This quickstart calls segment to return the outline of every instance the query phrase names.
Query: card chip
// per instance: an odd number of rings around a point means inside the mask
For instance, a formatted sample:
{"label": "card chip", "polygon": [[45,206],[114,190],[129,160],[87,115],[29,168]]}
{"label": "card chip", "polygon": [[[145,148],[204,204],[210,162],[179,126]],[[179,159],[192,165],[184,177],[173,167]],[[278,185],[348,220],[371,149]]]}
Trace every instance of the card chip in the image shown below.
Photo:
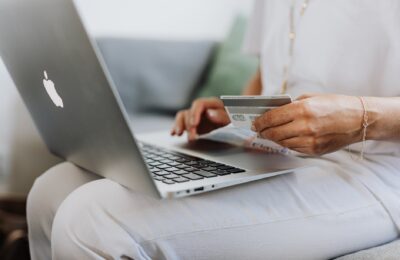
{"label": "card chip", "polygon": [[244,115],[240,114],[233,114],[232,117],[233,120],[236,121],[242,121],[242,122],[246,121],[246,119]]}

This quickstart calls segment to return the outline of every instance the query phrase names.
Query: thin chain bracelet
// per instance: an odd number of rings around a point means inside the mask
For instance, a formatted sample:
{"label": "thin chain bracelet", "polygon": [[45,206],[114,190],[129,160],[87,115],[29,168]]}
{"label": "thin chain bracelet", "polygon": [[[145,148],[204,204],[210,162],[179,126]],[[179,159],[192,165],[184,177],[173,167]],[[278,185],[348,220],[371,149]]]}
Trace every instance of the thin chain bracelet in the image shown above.
{"label": "thin chain bracelet", "polygon": [[363,120],[363,130],[362,143],[362,147],[360,155],[360,160],[363,160],[364,158],[364,153],[366,138],[367,133],[367,129],[369,125],[368,121],[369,121],[368,115],[368,111],[367,108],[366,103],[363,97],[359,97],[360,100],[363,106],[364,113]]}
{"label": "thin chain bracelet", "polygon": [[[367,133],[367,129],[369,125],[368,121],[369,121],[367,108],[366,103],[363,97],[358,97],[360,100],[362,104],[363,108],[363,119],[362,128],[363,126],[362,132],[363,130],[362,137],[362,146],[359,159],[361,162],[364,158],[365,145]],[[350,153],[350,146],[348,146],[348,150]],[[352,159],[354,159],[352,155]]]}

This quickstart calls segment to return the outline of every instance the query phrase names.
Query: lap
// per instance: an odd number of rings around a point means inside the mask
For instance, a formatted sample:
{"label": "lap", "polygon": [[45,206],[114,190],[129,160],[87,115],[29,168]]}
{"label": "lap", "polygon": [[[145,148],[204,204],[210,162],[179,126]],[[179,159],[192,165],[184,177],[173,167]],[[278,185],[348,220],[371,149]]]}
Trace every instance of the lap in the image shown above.
{"label": "lap", "polygon": [[316,167],[239,186],[176,200],[158,200],[130,191],[111,181],[103,179],[86,184],[76,190],[66,199],[57,213],[56,222],[59,228],[54,231],[55,251],[59,250],[57,240],[73,234],[79,237],[79,241],[85,241],[86,254],[118,254],[123,253],[134,258],[193,258],[204,259],[229,258],[234,259],[267,257],[284,258],[323,258],[332,257],[384,243],[396,238],[397,230],[391,219],[381,204],[367,188],[335,163],[328,160]]}

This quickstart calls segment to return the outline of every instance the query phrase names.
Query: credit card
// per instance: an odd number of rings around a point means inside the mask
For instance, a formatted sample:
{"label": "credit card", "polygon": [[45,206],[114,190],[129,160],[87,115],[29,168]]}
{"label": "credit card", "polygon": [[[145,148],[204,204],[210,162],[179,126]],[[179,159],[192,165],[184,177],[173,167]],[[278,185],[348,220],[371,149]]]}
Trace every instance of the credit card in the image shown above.
{"label": "credit card", "polygon": [[252,124],[254,120],[269,110],[291,103],[293,101],[289,95],[278,95],[276,96],[221,96],[220,98],[223,102],[232,124],[236,127],[245,128],[250,129]]}

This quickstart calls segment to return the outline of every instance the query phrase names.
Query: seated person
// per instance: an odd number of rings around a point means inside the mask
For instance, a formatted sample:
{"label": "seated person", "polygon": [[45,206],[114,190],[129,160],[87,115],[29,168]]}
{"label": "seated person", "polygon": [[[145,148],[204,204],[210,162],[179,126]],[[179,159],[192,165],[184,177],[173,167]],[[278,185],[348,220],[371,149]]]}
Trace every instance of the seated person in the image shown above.
{"label": "seated person", "polygon": [[[303,1],[261,0],[257,2],[246,45],[248,51],[260,56],[261,68],[244,93],[269,95],[283,93],[300,96],[295,102],[268,112],[255,121],[253,128],[263,138],[267,138],[293,150],[309,155],[308,159],[315,167],[234,187],[176,200],[157,200],[127,189],[110,180],[100,178],[69,163],[60,164],[47,172],[36,181],[28,199],[28,216],[32,259],[183,259],[327,259],[390,242],[398,237],[400,225],[400,147],[397,142],[400,138],[400,83],[400,12],[400,1]],[[229,120],[221,101],[216,98],[196,100],[190,109],[178,113],[172,135],[181,135],[187,131],[190,140],[195,140],[197,136],[228,124]],[[335,93],[301,95],[308,92]]]}

